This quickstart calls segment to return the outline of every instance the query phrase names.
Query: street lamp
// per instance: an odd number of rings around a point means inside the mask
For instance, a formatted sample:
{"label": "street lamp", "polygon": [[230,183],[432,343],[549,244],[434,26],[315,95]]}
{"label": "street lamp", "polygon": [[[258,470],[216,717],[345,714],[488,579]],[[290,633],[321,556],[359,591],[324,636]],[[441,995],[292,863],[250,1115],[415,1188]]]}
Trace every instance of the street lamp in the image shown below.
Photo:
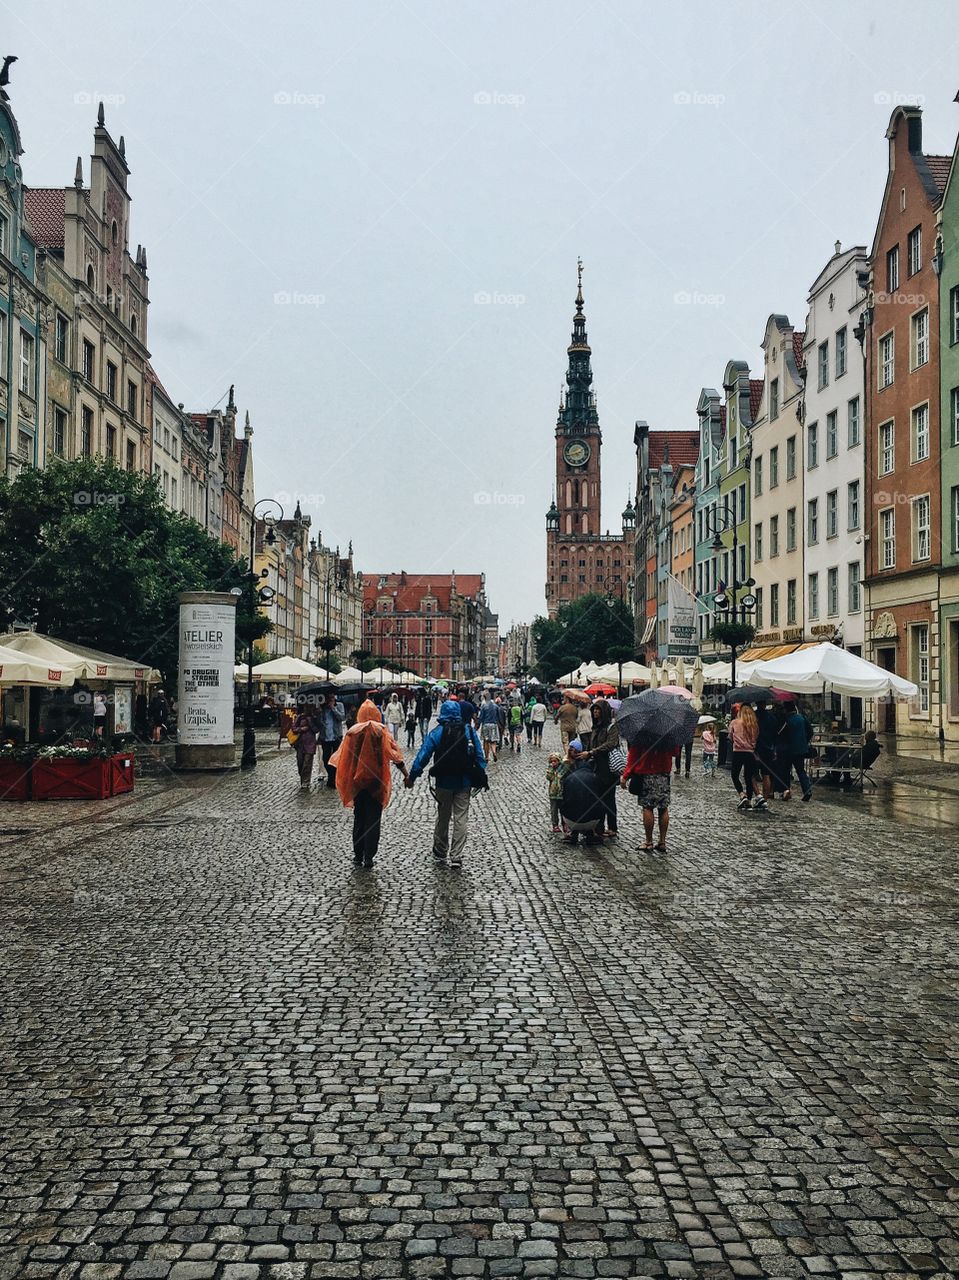
{"label": "street lamp", "polygon": [[[247,577],[251,622],[256,617],[258,604],[268,602],[276,594],[270,586],[256,587],[260,578],[269,576],[266,567],[258,575],[254,569],[255,557],[256,528],[259,508],[275,508],[279,514],[272,516],[264,534],[264,544],[273,547],[277,541],[274,526],[275,521],[283,519],[283,509],[279,502],[270,498],[264,498],[255,503],[251,512],[249,570]],[[255,766],[257,762],[253,709],[254,638],[251,630],[248,646],[247,663],[247,686],[241,766],[246,768]]]}
{"label": "street lamp", "polygon": [[[334,552],[334,558],[328,567],[325,579],[325,622],[324,639],[328,640],[332,639],[331,626],[331,602],[333,583],[340,591],[346,586],[346,579],[341,571],[339,546]],[[323,645],[327,663],[332,650]]]}
{"label": "street lamp", "polygon": [[[720,583],[720,591],[714,598],[715,605],[731,616],[733,624],[740,622],[745,623],[746,614],[755,608],[755,598],[749,595],[738,598],[740,588],[754,586],[754,578],[748,577],[741,583],[738,578],[738,522],[727,501],[722,508],[704,514],[704,527],[714,535],[710,550],[716,555],[725,549],[721,534],[732,530],[732,564],[731,601],[727,595],[725,582]],[[731,661],[731,685],[736,686],[736,643],[730,643]]]}

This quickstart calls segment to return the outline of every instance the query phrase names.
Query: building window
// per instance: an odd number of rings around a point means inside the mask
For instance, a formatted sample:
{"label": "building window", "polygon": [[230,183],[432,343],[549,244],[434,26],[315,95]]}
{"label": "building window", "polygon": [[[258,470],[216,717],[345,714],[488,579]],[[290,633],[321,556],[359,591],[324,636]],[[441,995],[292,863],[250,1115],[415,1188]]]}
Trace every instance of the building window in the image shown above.
{"label": "building window", "polygon": [[80,451],[81,457],[90,458],[92,451],[93,423],[93,410],[86,406],[82,406],[81,413]]}
{"label": "building window", "polygon": [[0,254],[7,256],[9,251],[8,248],[9,226],[7,216],[0,215]]}
{"label": "building window", "polygon": [[908,233],[907,242],[908,276],[911,277],[920,271],[922,264],[921,231],[921,226],[918,226]]}
{"label": "building window", "polygon": [[779,552],[779,518],[777,514],[770,517],[770,546],[769,553],[771,558],[778,556]]}
{"label": "building window", "polygon": [[808,612],[810,620],[819,618],[819,580],[818,573],[813,572],[808,575]]}
{"label": "building window", "polygon": [[770,624],[773,628],[779,626],[779,583],[770,585]]}
{"label": "building window", "polygon": [[779,382],[778,378],[773,378],[770,383],[770,401],[769,414],[770,420],[774,420],[778,418],[779,414]]}
{"label": "building window", "polygon": [[889,332],[879,339],[878,349],[879,377],[879,390],[891,385],[894,381],[894,359],[895,353],[894,332]]}
{"label": "building window", "polygon": [[117,378],[118,370],[116,365],[112,361],[107,361],[107,395],[112,402],[116,404],[117,394]]}
{"label": "building window", "polygon": [[811,470],[815,468],[818,464],[818,423],[812,423],[807,429],[807,468]]}
{"label": "building window", "polygon": [[131,472],[136,471],[136,446],[134,442],[128,441],[126,447],[126,471]]}
{"label": "building window", "polygon": [[729,470],[732,472],[738,469],[738,441],[735,435],[730,437],[729,446]]}
{"label": "building window", "polygon": [[754,594],[756,598],[756,603],[754,615],[755,625],[758,631],[763,625],[763,589],[760,587],[755,587]]}
{"label": "building window", "polygon": [[898,244],[886,252],[887,292],[891,294],[896,292],[899,287],[899,247]]}
{"label": "building window", "polygon": [[929,714],[929,682],[930,670],[929,647],[929,628],[927,624],[918,624],[910,627],[912,663],[912,680],[918,687],[918,708],[920,714]]}
{"label": "building window", "polygon": [[807,540],[809,545],[816,545],[819,539],[818,520],[818,499],[810,499],[807,503]]}
{"label": "building window", "polygon": [[786,477],[787,481],[795,478],[797,465],[797,439],[795,435],[788,438],[786,442]]}
{"label": "building window", "polygon": [[838,567],[830,567],[827,572],[827,616],[833,617],[839,614],[839,590]]}
{"label": "building window", "polygon": [[894,471],[895,463],[894,451],[895,441],[894,421],[890,420],[881,424],[879,428],[879,476],[890,474]]}
{"label": "building window", "polygon": [[930,500],[929,495],[924,495],[914,499],[912,505],[913,533],[913,562],[929,560],[931,553]]}
{"label": "building window", "polygon": [[860,482],[858,479],[848,483],[847,488],[847,530],[856,530],[860,528],[861,515],[860,504]]}
{"label": "building window", "polygon": [[753,490],[754,496],[761,496],[763,489],[762,484],[763,480],[762,457],[758,455],[754,461],[754,467]]}
{"label": "building window", "polygon": [[64,314],[58,311],[55,317],[55,357],[62,363],[67,363],[68,359],[69,322]]}
{"label": "building window", "polygon": [[35,360],[35,339],[21,327],[20,334],[20,359],[19,388],[22,393],[33,396],[33,391]]}
{"label": "building window", "polygon": [[796,508],[793,507],[787,510],[786,517],[786,552],[795,550],[797,545],[796,528]]}
{"label": "building window", "polygon": [[849,613],[859,613],[861,609],[862,592],[861,587],[861,575],[860,562],[856,561],[848,563],[847,570],[847,596]]}
{"label": "building window", "polygon": [[88,381],[93,382],[94,378],[95,349],[93,343],[84,338],[82,346],[82,374]]}
{"label": "building window", "polygon": [[53,453],[60,457],[64,457],[66,453],[67,412],[59,406],[54,406],[53,447]]}
{"label": "building window", "polygon": [[129,415],[135,419],[137,418],[138,396],[138,389],[136,383],[128,380],[127,389],[127,408]]}
{"label": "building window", "polygon": [[106,454],[109,459],[115,459],[116,455],[116,448],[117,434],[116,427],[111,424],[107,424],[106,429]]}
{"label": "building window", "polygon": [[854,397],[847,402],[847,444],[850,448],[858,445],[860,441],[860,412],[859,397]]}
{"label": "building window", "polygon": [[795,579],[789,579],[787,584],[786,623],[790,626],[795,625],[797,613],[797,583]]}
{"label": "building window", "polygon": [[895,568],[896,559],[895,536],[895,509],[891,507],[881,510],[880,515],[880,563],[883,570]]}
{"label": "building window", "polygon": [[826,538],[833,538],[837,536],[839,523],[838,518],[838,490],[832,490],[827,493],[826,498]]}
{"label": "building window", "polygon": [[829,384],[829,359],[828,342],[822,342],[818,348],[818,387],[821,391]]}
{"label": "building window", "polygon": [[762,561],[763,555],[763,526],[761,522],[757,522],[754,527],[754,561],[758,563]]}
{"label": "building window", "polygon": [[927,363],[929,359],[929,318],[928,307],[915,315],[911,319],[911,347],[912,369],[916,369]]}
{"label": "building window", "polygon": [[836,457],[838,452],[838,416],[837,411],[833,411],[827,414],[826,423],[826,457],[829,459]]}
{"label": "building window", "polygon": [[769,460],[769,484],[770,490],[778,487],[779,480],[778,473],[778,446],[775,446],[770,449]]}
{"label": "building window", "polygon": [[845,374],[846,370],[847,354],[847,330],[845,326],[837,331],[835,337],[835,376],[837,379]]}
{"label": "building window", "polygon": [[912,461],[917,462],[928,459],[930,448],[929,421],[929,408],[928,403],[915,407],[911,412],[912,428]]}

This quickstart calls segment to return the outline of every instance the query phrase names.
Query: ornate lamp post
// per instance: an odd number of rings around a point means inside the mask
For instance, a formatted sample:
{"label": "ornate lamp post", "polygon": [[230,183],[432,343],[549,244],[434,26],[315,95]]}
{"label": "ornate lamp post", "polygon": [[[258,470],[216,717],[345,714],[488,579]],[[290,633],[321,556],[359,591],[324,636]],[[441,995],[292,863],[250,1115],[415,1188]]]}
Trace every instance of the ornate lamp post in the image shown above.
{"label": "ornate lamp post", "polygon": [[[279,502],[269,497],[255,503],[251,512],[248,584],[248,596],[251,620],[256,616],[258,604],[268,602],[276,594],[270,586],[256,587],[260,578],[268,576],[268,570],[264,568],[258,576],[254,568],[255,558],[256,526],[260,507],[265,512],[273,507],[278,514],[271,515],[264,537],[265,546],[275,546],[276,536],[273,526],[277,520],[283,520],[283,509]],[[254,767],[257,762],[253,709],[253,689],[254,639],[251,633],[248,646],[247,663],[247,682],[243,745],[241,767]]]}

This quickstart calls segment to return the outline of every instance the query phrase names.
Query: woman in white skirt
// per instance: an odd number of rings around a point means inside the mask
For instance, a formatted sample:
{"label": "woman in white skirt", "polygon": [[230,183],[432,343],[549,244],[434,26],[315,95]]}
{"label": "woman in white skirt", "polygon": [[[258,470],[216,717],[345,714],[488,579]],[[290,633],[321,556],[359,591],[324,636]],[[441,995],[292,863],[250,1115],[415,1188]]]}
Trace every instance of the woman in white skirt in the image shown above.
{"label": "woman in white skirt", "polygon": [[482,696],[478,712],[478,721],[480,737],[484,752],[489,760],[496,761],[498,752],[501,732],[499,710],[489,694],[484,692]]}

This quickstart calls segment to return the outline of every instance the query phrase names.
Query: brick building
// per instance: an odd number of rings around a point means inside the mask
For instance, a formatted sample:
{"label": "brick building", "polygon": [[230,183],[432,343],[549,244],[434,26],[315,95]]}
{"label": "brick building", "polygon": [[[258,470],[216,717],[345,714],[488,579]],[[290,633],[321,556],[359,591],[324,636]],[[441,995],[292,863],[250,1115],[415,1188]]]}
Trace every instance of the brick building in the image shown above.
{"label": "brick building", "polygon": [[365,574],[363,597],[364,618],[363,645],[378,660],[398,663],[422,676],[461,678],[484,673],[487,607],[484,574],[416,575],[402,572],[397,574]]}

